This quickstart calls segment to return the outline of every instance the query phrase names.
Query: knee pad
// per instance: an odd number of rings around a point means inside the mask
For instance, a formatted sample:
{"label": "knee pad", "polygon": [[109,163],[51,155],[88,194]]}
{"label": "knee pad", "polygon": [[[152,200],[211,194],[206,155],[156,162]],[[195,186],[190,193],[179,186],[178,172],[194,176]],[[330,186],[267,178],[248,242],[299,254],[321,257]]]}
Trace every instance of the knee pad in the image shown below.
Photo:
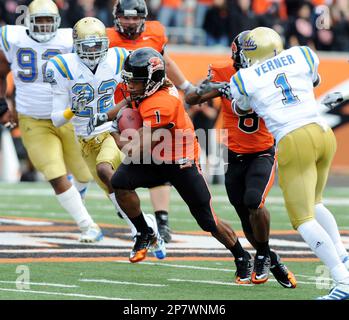
{"label": "knee pad", "polygon": [[258,209],[262,201],[260,190],[256,189],[247,189],[244,196],[244,204],[247,208],[254,209]]}

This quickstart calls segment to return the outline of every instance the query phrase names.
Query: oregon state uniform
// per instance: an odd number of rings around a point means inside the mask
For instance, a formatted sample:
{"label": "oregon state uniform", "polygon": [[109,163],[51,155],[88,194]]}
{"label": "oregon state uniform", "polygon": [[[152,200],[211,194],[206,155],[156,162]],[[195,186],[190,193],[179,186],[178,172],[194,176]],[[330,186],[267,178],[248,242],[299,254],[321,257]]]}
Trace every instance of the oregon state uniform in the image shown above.
{"label": "oregon state uniform", "polygon": [[287,210],[294,228],[314,218],[314,207],[316,203],[320,203],[330,167],[336,148],[336,141],[333,133],[319,113],[313,90],[313,83],[317,81],[319,59],[315,53],[308,47],[295,46],[263,62],[241,70],[231,78],[231,89],[233,97],[236,98],[240,109],[248,110],[252,107],[260,117],[264,119],[267,127],[276,139],[278,151],[278,158],[279,180],[283,193]]}
{"label": "oregon state uniform", "polygon": [[[80,145],[82,154],[95,180],[101,188],[108,192],[107,188],[97,175],[96,166],[101,163],[109,163],[115,171],[122,161],[123,155],[110,134],[112,122],[108,122],[98,127],[89,135],[87,132],[87,126],[91,117],[96,113],[104,113],[114,106],[114,95],[116,87],[121,80],[120,73],[122,69],[124,61],[128,54],[126,49],[116,48],[109,49],[105,59],[99,63],[95,73],[92,72],[81,60],[76,53],[71,53],[57,56],[49,61],[46,72],[52,84],[54,94],[65,95],[67,101],[71,102],[74,96],[78,96],[83,91],[86,96],[86,104],[82,110],[76,113],[72,120]],[[54,104],[52,113],[63,112],[65,109],[57,110]]]}
{"label": "oregon state uniform", "polygon": [[160,89],[150,96],[141,101],[138,108],[144,122],[144,127],[150,127],[154,129],[164,128],[166,131],[163,136],[169,135],[169,143],[167,144],[161,141],[152,149],[153,162],[150,164],[126,164],[122,163],[117,171],[111,180],[114,190],[124,189],[129,190],[134,190],[139,187],[148,188],[154,187],[169,182],[175,187],[183,199],[187,204],[192,214],[203,230],[208,231],[216,230],[215,215],[211,206],[211,196],[204,179],[198,166],[199,145],[195,133],[193,125],[187,113],[175,87],[169,87]]}
{"label": "oregon state uniform", "polygon": [[[222,102],[223,124],[223,128],[228,130],[227,145],[228,149],[228,167],[226,171],[225,178],[226,188],[230,202],[234,205],[243,222],[246,217],[241,211],[246,212],[245,208],[256,209],[263,206],[268,193],[274,181],[275,165],[274,138],[267,129],[263,120],[254,111],[244,116],[239,116],[234,113],[232,107],[232,102],[225,97],[221,97]],[[236,72],[231,62],[216,63],[211,65],[209,71],[212,76],[212,82],[229,82],[231,78]]]}
{"label": "oregon state uniform", "polygon": [[[125,48],[130,51],[140,48],[145,47],[150,47],[154,49],[160,53],[163,53],[165,47],[168,41],[168,39],[166,35],[164,26],[160,22],[156,21],[145,21],[145,27],[143,32],[135,39],[131,40],[123,36],[112,27],[106,29],[108,38],[110,42],[109,47],[121,47]],[[124,99],[125,86],[122,84],[120,84],[117,89],[115,93],[115,102],[118,103]]]}
{"label": "oregon state uniform", "polygon": [[78,181],[85,182],[90,180],[91,176],[86,165],[77,149],[78,145],[74,141],[74,130],[72,125],[68,124],[60,128],[55,128],[51,120],[52,98],[52,90],[50,84],[45,77],[45,69],[49,59],[59,54],[71,52],[73,43],[72,34],[72,29],[58,29],[57,34],[50,41],[43,43],[37,42],[29,36],[28,29],[22,26],[9,26],[1,27],[1,48],[11,66],[16,88],[16,107],[19,117],[19,125],[24,145],[32,162],[37,170],[41,171],[48,181],[63,176],[67,173],[66,165]]}

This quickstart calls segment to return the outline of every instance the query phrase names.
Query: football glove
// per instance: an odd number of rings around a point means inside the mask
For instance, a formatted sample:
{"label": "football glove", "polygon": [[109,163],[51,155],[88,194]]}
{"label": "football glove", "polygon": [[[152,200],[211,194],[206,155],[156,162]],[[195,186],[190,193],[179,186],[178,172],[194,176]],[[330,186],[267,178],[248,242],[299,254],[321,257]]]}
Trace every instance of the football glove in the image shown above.
{"label": "football glove", "polygon": [[209,76],[202,82],[196,90],[196,93],[200,96],[202,96],[214,90],[218,90],[222,96],[230,100],[232,100],[231,94],[230,91],[230,86],[228,82],[211,82],[212,76]]}
{"label": "football glove", "polygon": [[336,107],[341,104],[344,100],[342,93],[338,92],[332,92],[334,93],[327,94],[326,97],[322,100],[322,104],[323,104],[330,109],[332,109]]}
{"label": "football glove", "polygon": [[86,91],[81,91],[80,93],[72,98],[72,102],[71,111],[72,111],[74,115],[78,113],[83,110],[86,106],[87,105],[88,95]]}
{"label": "football glove", "polygon": [[108,121],[108,117],[107,113],[95,113],[90,119],[88,124],[87,131],[88,135],[89,135],[94,131],[96,127],[100,126]]}

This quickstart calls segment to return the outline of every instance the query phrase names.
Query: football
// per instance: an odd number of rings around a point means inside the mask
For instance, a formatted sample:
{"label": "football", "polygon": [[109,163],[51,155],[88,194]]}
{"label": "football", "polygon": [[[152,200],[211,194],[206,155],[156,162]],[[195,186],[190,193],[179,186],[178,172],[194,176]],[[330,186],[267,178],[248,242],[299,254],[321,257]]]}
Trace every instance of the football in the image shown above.
{"label": "football", "polygon": [[118,127],[120,131],[121,132],[125,130],[126,129],[136,129],[136,130],[142,127],[143,125],[143,120],[140,114],[136,109],[128,108],[124,108],[122,111],[120,118],[118,120]]}

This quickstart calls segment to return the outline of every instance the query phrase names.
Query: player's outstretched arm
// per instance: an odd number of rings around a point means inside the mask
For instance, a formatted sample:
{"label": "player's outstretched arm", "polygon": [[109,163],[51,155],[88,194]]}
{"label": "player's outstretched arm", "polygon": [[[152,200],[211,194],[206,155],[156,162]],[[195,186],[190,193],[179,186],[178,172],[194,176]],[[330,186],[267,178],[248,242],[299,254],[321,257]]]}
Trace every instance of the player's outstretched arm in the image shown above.
{"label": "player's outstretched arm", "polygon": [[[15,127],[18,122],[17,118],[17,114],[15,110],[9,110],[6,100],[6,78],[10,71],[11,71],[10,66],[5,55],[1,49],[0,50],[0,122],[8,127]],[[13,109],[15,107],[14,103],[13,105]]]}
{"label": "player's outstretched arm", "polygon": [[176,63],[171,59],[167,53],[164,53],[163,55],[165,63],[166,63],[166,73],[168,78],[173,82],[175,86],[181,90],[186,94],[195,90],[195,87],[187,80],[182,72]]}
{"label": "player's outstretched arm", "polygon": [[347,92],[342,93],[340,92],[334,92],[326,95],[324,99],[322,100],[322,104],[331,109],[332,109],[338,106],[342,103],[346,101],[349,101],[349,91]]}

